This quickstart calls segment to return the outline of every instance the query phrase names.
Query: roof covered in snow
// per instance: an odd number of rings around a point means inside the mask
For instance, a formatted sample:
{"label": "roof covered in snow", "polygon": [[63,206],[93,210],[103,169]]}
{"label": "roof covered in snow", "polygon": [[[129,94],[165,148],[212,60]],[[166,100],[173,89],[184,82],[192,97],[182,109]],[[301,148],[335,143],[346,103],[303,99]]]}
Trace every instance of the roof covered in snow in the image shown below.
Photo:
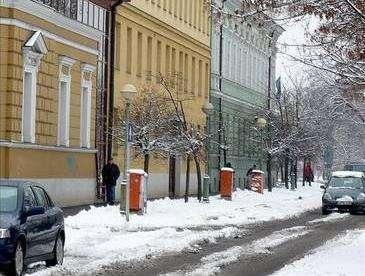
{"label": "roof covered in snow", "polygon": [[363,172],[351,171],[336,171],[332,173],[332,176],[335,177],[355,177],[359,178],[364,177],[364,173]]}

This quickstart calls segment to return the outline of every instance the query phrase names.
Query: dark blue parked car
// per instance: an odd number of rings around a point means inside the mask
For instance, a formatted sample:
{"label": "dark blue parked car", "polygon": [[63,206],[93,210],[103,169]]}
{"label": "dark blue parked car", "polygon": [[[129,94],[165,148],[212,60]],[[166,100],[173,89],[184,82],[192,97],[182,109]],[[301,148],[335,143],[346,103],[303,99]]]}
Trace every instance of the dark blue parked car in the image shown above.
{"label": "dark blue parked car", "polygon": [[45,261],[47,266],[62,264],[63,261],[65,237],[63,212],[60,208],[55,206],[46,191],[35,183],[20,181],[16,181],[0,180],[0,265],[10,270],[12,275],[22,275],[25,267],[32,262]]}

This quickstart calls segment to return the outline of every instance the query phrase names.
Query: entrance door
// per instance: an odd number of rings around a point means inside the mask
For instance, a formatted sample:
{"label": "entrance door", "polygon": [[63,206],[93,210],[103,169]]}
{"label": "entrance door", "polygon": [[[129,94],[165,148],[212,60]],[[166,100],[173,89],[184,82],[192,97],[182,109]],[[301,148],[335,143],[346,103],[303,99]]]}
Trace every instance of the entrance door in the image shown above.
{"label": "entrance door", "polygon": [[176,157],[174,156],[170,156],[169,161],[169,197],[172,199],[176,197]]}

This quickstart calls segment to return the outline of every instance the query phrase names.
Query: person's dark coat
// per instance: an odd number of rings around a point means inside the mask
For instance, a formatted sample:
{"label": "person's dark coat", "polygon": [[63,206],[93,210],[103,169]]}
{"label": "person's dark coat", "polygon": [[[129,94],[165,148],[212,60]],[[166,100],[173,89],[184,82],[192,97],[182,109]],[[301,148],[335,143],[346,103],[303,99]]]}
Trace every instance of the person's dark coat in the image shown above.
{"label": "person's dark coat", "polygon": [[104,184],[108,186],[115,186],[116,184],[116,182],[120,175],[120,171],[118,166],[115,164],[114,163],[110,164],[109,163],[105,165],[102,171],[103,181]]}
{"label": "person's dark coat", "polygon": [[307,164],[305,167],[304,171],[304,175],[305,179],[307,179],[309,181],[313,181],[314,176],[313,173],[312,169],[310,165],[311,164]]}

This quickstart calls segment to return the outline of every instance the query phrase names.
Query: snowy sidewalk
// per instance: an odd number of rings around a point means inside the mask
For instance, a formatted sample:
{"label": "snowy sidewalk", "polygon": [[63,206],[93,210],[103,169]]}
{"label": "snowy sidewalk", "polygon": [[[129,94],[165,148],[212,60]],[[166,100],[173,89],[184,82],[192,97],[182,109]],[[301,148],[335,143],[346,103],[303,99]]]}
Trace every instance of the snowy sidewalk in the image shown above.
{"label": "snowy sidewalk", "polygon": [[169,252],[178,252],[195,245],[202,241],[214,242],[217,238],[234,236],[240,231],[239,227],[248,224],[290,217],[312,209],[318,208],[321,204],[321,190],[318,183],[311,187],[300,187],[296,192],[284,189],[274,189],[272,193],[265,191],[263,195],[248,191],[239,190],[235,192],[231,201],[223,200],[216,196],[210,198],[210,204],[200,203],[192,197],[186,205],[183,199],[176,200],[164,199],[148,202],[148,212],[145,216],[132,215],[128,224],[119,213],[119,206],[95,207],[91,206],[90,210],[86,210],[65,219],[66,235],[66,248],[64,266],[37,271],[36,275],[48,275],[59,272],[67,274],[76,274],[89,273],[103,266],[118,261],[128,261],[146,258],[146,256],[156,256]]}

